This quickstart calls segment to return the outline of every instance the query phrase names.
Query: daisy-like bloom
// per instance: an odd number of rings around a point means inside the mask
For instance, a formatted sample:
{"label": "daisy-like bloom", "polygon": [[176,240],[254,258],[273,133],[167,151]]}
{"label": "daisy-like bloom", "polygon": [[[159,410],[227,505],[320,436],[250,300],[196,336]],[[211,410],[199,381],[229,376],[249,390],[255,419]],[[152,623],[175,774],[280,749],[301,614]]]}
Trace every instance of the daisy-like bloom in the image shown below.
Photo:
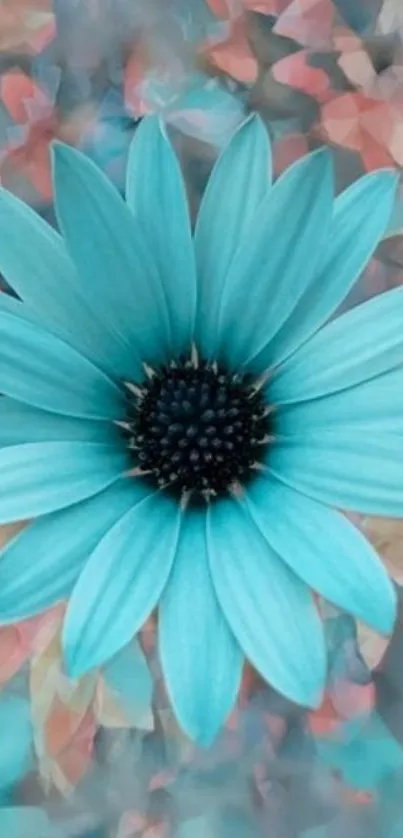
{"label": "daisy-like bloom", "polygon": [[394,589],[371,545],[336,508],[399,516],[403,511],[402,435],[403,289],[394,290],[348,312],[324,326],[370,258],[390,219],[397,179],[391,170],[366,176],[334,199],[331,159],[326,149],[303,158],[271,185],[269,140],[260,119],[252,117],[238,130],[213,169],[192,233],[184,184],[175,154],[157,119],[145,119],[137,131],[129,158],[126,203],[92,162],[73,149],[58,144],[54,156],[54,187],[62,238],[17,199],[3,190],[0,197],[0,269],[21,299],[0,298],[1,522],[35,519],[3,549],[0,565],[0,615],[3,623],[35,614],[69,596],[62,643],[68,672],[75,677],[108,660],[134,636],[157,606],[160,655],[169,695],[182,728],[200,743],[210,743],[234,706],[245,656],[276,690],[307,707],[320,703],[326,668],[325,643],[312,590],[386,634],[392,630],[396,608]]}

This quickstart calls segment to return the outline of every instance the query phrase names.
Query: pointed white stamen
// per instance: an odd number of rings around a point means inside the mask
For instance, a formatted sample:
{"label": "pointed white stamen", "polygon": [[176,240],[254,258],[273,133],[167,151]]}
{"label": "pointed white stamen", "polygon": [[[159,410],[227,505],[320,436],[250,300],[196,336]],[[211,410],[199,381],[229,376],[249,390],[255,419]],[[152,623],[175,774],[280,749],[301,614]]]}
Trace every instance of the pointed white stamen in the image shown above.
{"label": "pointed white stamen", "polygon": [[201,493],[207,503],[209,503],[211,499],[217,496],[217,492],[213,489],[202,489]]}
{"label": "pointed white stamen", "polygon": [[138,398],[142,398],[144,395],[144,390],[137,385],[129,381],[125,381],[124,386],[133,394]]}
{"label": "pointed white stamen", "polygon": [[152,470],[144,470],[140,467],[138,466],[134,468],[125,473],[127,477],[143,477],[145,476],[153,473]]}
{"label": "pointed white stamen", "polygon": [[129,422],[117,420],[113,420],[113,424],[122,429],[131,432],[132,430],[132,426]]}
{"label": "pointed white stamen", "polygon": [[267,371],[255,379],[252,386],[252,392],[250,398],[251,398],[263,388],[267,382],[270,376],[270,372]]}
{"label": "pointed white stamen", "polygon": [[192,344],[191,353],[191,362],[195,369],[197,369],[199,365],[199,356],[197,348],[195,344],[195,343]]}
{"label": "pointed white stamen", "polygon": [[244,493],[244,488],[240,482],[239,481],[235,481],[229,486],[229,491],[233,494],[235,498],[240,499],[243,497]]}
{"label": "pointed white stamen", "polygon": [[191,490],[185,490],[184,492],[183,490],[180,500],[180,508],[183,512],[184,511],[186,510],[189,504],[190,499],[193,493]]}
{"label": "pointed white stamen", "polygon": [[143,368],[147,376],[150,380],[155,377],[155,373],[156,374],[154,369],[146,363],[143,363]]}

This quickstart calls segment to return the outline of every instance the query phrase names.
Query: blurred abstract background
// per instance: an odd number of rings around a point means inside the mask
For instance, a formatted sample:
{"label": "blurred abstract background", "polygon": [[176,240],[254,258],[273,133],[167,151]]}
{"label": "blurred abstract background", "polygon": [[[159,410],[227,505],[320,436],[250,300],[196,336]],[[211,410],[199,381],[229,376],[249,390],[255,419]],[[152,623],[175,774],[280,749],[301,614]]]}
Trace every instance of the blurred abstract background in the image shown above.
{"label": "blurred abstract background", "polygon": [[[357,523],[377,547],[397,585],[402,608],[395,635],[387,642],[337,610],[323,607],[329,658],[327,694],[320,710],[305,715],[267,687],[247,668],[238,707],[217,743],[209,751],[199,751],[180,734],[170,712],[155,653],[154,623],[147,624],[140,640],[120,653],[104,670],[73,684],[64,675],[60,652],[61,606],[42,616],[0,630],[0,834],[6,838],[321,838],[403,838],[403,567],[403,522],[356,518]],[[260,113],[272,138],[275,175],[308,151],[327,143],[334,157],[337,191],[364,173],[383,166],[403,166],[403,3],[395,0],[0,0],[0,183],[28,203],[51,224],[56,224],[52,200],[50,146],[55,139],[81,148],[123,192],[126,153],[139,121],[150,112],[165,118],[184,171],[192,214],[196,213],[212,164],[234,129],[252,110]],[[399,196],[388,234],[346,304],[350,306],[403,282],[403,205]],[[3,292],[10,293],[5,278],[1,278]],[[13,533],[3,530],[3,541]]]}

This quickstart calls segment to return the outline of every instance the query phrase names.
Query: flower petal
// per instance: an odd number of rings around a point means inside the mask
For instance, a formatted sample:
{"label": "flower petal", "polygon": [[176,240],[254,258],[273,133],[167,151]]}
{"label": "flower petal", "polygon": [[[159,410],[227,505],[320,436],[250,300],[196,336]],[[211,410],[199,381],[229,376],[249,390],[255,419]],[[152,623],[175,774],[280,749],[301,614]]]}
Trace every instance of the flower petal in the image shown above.
{"label": "flower petal", "polygon": [[122,359],[121,346],[96,319],[92,305],[91,295],[85,299],[84,289],[80,289],[75,269],[68,255],[62,238],[35,212],[23,202],[4,189],[0,189],[0,271],[26,305],[22,308],[31,313],[31,318],[57,334],[109,373],[123,375],[129,371],[127,359]]}
{"label": "flower petal", "polygon": [[[253,115],[237,131],[214,167],[205,191],[196,222],[194,242],[198,270],[199,294],[196,333],[196,343],[207,357],[215,343],[220,301],[227,273],[231,263],[244,238],[253,235],[253,226],[258,208],[270,187],[271,181],[271,157],[268,133],[259,117]],[[231,184],[231,197],[229,202],[222,199]]]}
{"label": "flower petal", "polygon": [[127,177],[127,201],[135,216],[137,224],[143,235],[146,246],[154,258],[163,285],[169,314],[172,349],[175,355],[189,350],[193,339],[196,308],[196,269],[186,189],[176,155],[157,117],[145,118],[136,131],[130,150]]}
{"label": "flower petal", "polygon": [[223,616],[212,584],[208,562],[206,538],[206,518],[203,510],[188,511],[184,519],[176,557],[170,577],[162,596],[159,611],[159,644],[161,660],[168,692],[176,715],[181,726],[190,737],[201,745],[210,745],[225,722],[235,702],[241,679],[243,659],[242,653]]}
{"label": "flower petal", "polygon": [[377,435],[378,439],[385,433],[394,433],[403,434],[403,370],[398,368],[363,383],[328,396],[279,408],[276,413],[276,432],[280,436],[294,434],[298,436],[307,432],[313,433],[317,430],[330,430],[335,426],[341,434],[352,432]]}
{"label": "flower petal", "polygon": [[127,455],[124,448],[120,449],[115,445],[87,442],[46,442],[11,446],[0,450],[0,524],[36,517],[69,506],[93,495],[115,482],[128,467]]}
{"label": "flower petal", "polygon": [[133,358],[133,378],[141,372],[140,361],[161,362],[161,353],[167,346],[167,315],[163,291],[152,257],[139,233],[132,215],[117,191],[95,164],[78,151],[58,143],[54,148],[54,176],[58,219],[68,247],[96,314],[107,326]]}
{"label": "flower petal", "polygon": [[40,317],[31,309],[28,306],[6,292],[0,294],[0,314],[3,315],[3,313],[13,315],[25,320],[29,323],[32,323],[36,326],[42,326]]}
{"label": "flower petal", "polygon": [[208,547],[212,577],[217,596],[226,618],[247,657],[267,681],[277,690],[288,698],[305,706],[316,706],[321,699],[326,669],[326,653],[321,623],[308,588],[285,564],[266,542],[246,510],[234,500],[225,500],[210,506],[208,513]]}
{"label": "flower petal", "polygon": [[[3,188],[0,188],[0,270],[21,299],[42,316],[45,314],[51,318],[56,314],[57,320],[63,302],[68,303],[68,295],[63,299],[67,287],[70,291],[74,306],[74,267],[69,259],[62,239],[59,234],[25,203]],[[78,313],[74,307],[74,315]]]}
{"label": "flower petal", "polygon": [[371,257],[386,229],[392,212],[398,179],[396,172],[387,170],[372,173],[359,179],[335,199],[334,212],[324,256],[314,277],[285,324],[258,357],[259,368],[268,367],[285,359],[323,325],[345,298]]}
{"label": "flower petal", "polygon": [[220,349],[222,355],[233,368],[243,367],[260,352],[288,318],[290,312],[304,293],[314,274],[330,224],[333,200],[333,184],[331,160],[328,150],[321,150],[308,156],[291,167],[277,182],[259,211],[259,219],[255,225],[253,238],[239,250],[229,269],[221,301],[219,325]]}
{"label": "flower petal", "polygon": [[46,412],[5,397],[0,397],[0,447],[36,442],[65,441],[106,441],[119,443],[119,432],[114,423],[79,419]]}
{"label": "flower petal", "polygon": [[178,537],[181,512],[179,505],[155,492],[132,509],[117,522],[103,539],[93,553],[79,579],[72,596],[64,624],[63,644],[67,668],[72,677],[77,677],[93,667],[104,663],[129,642],[141,627],[157,603],[168,578],[174,559]]}
{"label": "flower petal", "polygon": [[114,419],[122,416],[124,400],[123,395],[116,385],[89,361],[65,343],[33,323],[5,312],[0,312],[0,392],[19,401],[56,413],[88,419]]}
{"label": "flower petal", "polygon": [[308,496],[335,507],[351,510],[365,514],[392,517],[403,517],[403,481],[401,464],[403,449],[403,436],[396,434],[383,434],[380,439],[367,435],[359,428],[354,432],[340,431],[335,427],[333,431],[323,431],[314,435],[292,436],[279,440],[267,454],[267,464],[270,471],[283,482]]}
{"label": "flower petal", "polygon": [[349,311],[327,325],[302,347],[277,370],[268,390],[268,396],[273,403],[286,404],[304,401],[340,391],[374,378],[403,362],[403,288],[398,288],[380,295]]}
{"label": "flower petal", "polygon": [[246,506],[260,531],[273,549],[308,586],[336,605],[383,633],[391,633],[396,617],[396,593],[383,565],[371,545],[357,529],[341,514],[296,492],[275,480],[262,478],[254,481],[246,494]]}
{"label": "flower petal", "polygon": [[58,601],[68,597],[88,558],[99,542],[120,517],[143,498],[146,491],[142,482],[123,480],[93,497],[74,506],[42,517],[25,528],[2,550],[0,561],[0,625],[31,617],[50,607]]}

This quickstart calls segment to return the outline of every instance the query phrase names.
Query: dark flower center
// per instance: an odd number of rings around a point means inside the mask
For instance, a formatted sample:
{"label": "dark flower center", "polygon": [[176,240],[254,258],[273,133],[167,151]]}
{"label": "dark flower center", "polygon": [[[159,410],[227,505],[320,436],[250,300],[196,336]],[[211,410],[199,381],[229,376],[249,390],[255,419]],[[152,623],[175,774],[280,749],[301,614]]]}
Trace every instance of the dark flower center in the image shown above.
{"label": "dark flower center", "polygon": [[218,365],[195,360],[182,359],[150,373],[150,378],[139,388],[127,382],[128,409],[124,432],[139,473],[144,473],[160,487],[168,488],[180,498],[185,492],[208,499],[220,495],[240,483],[245,483],[262,457],[262,447],[268,440],[271,430],[269,413],[260,391],[251,376],[231,374]]}

